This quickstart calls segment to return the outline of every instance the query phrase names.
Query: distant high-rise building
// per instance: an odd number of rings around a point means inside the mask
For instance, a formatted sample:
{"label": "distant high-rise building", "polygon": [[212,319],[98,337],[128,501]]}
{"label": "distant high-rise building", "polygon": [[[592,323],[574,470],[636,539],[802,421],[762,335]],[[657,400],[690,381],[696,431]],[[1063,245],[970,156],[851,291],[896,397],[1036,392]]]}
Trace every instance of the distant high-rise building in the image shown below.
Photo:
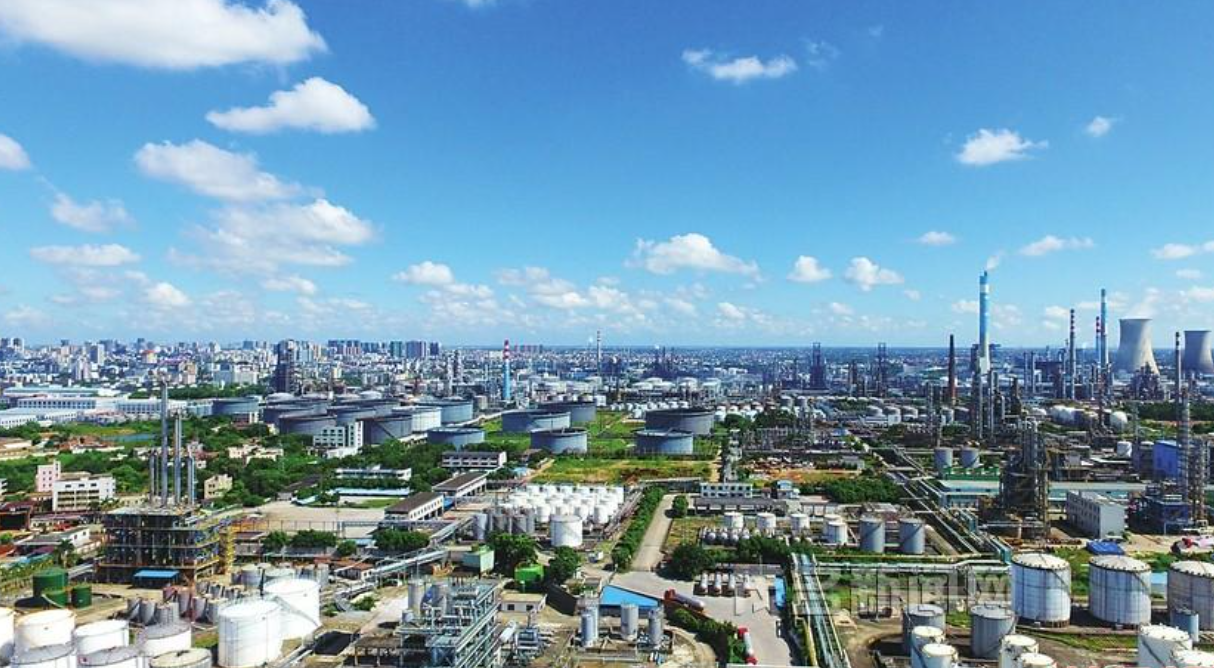
{"label": "distant high-rise building", "polygon": [[405,344],[401,341],[391,341],[388,345],[389,356],[394,359],[403,359],[405,356]]}
{"label": "distant high-rise building", "polygon": [[275,349],[277,360],[272,379],[272,386],[275,392],[281,392],[294,394],[298,392],[300,383],[297,364],[299,351],[299,346],[295,340],[283,340],[276,345]]}
{"label": "distant high-rise building", "polygon": [[425,358],[428,354],[428,345],[425,341],[411,340],[404,343],[405,353],[406,359],[420,359]]}

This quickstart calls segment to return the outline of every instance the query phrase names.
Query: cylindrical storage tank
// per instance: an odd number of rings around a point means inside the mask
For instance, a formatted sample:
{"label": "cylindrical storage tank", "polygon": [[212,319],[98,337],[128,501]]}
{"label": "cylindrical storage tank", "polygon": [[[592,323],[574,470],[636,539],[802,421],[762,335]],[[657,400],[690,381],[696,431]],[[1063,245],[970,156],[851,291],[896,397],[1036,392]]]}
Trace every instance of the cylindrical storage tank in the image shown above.
{"label": "cylindrical storage tank", "polygon": [[603,503],[596,503],[594,507],[593,519],[595,524],[601,526],[605,525],[609,523],[614,513],[612,507]]}
{"label": "cylindrical storage tank", "polygon": [[656,606],[650,609],[648,616],[648,640],[651,647],[657,647],[661,644],[663,637],[663,622],[662,613],[660,607]]}
{"label": "cylindrical storage tank", "polygon": [[594,612],[590,610],[583,610],[580,619],[580,635],[582,647],[587,648],[591,647],[598,637],[597,618]]}
{"label": "cylindrical storage tank", "polygon": [[1102,621],[1121,626],[1137,626],[1149,623],[1151,618],[1150,568],[1146,563],[1130,557],[1117,555],[1105,555],[1090,559],[1089,582],[1089,608],[1093,616]]}
{"label": "cylindrical storage tank", "polygon": [[860,550],[868,553],[883,553],[885,548],[885,520],[879,516],[867,515],[860,518]]}
{"label": "cylindrical storage tank", "polygon": [[564,546],[574,548],[578,548],[582,546],[583,520],[575,515],[555,515],[549,521],[549,539],[554,548]]}
{"label": "cylindrical storage tank", "polygon": [[480,512],[473,515],[473,536],[475,540],[482,541],[486,539],[488,533],[489,521],[489,514]]}
{"label": "cylindrical storage tank", "polygon": [[375,445],[382,444],[390,440],[405,438],[413,433],[413,421],[411,413],[401,412],[392,412],[387,415],[379,415],[363,420],[363,435],[364,443]]}
{"label": "cylindrical storage tank", "polygon": [[933,626],[912,627],[910,635],[910,643],[909,652],[911,665],[917,668],[921,668],[921,650],[926,645],[945,642],[945,634],[943,630]]}
{"label": "cylindrical storage tank", "polygon": [[128,623],[124,620],[103,620],[79,626],[73,631],[73,644],[78,655],[84,656],[100,650],[129,645],[129,630]]}
{"label": "cylindrical storage tank", "polygon": [[220,610],[218,617],[219,636],[218,645],[218,664],[224,668],[252,668],[278,659],[282,649],[281,631],[282,627],[280,607],[275,603],[267,600],[249,600],[229,605]]}
{"label": "cylindrical storage tank", "polygon": [[571,417],[568,412],[531,409],[520,409],[502,413],[501,420],[502,433],[528,433],[540,430],[568,429],[571,425]]}
{"label": "cylindrical storage tank", "polygon": [[470,446],[483,443],[485,439],[485,433],[483,429],[475,427],[441,427],[427,431],[427,442],[431,444],[440,444],[450,446],[457,450],[461,450]]}
{"label": "cylindrical storage tank", "polygon": [[14,649],[15,623],[16,619],[14,609],[6,607],[0,607],[0,662],[5,662],[11,659]]}
{"label": "cylindrical storage tank", "polygon": [[926,526],[922,520],[912,517],[899,518],[898,528],[899,532],[899,552],[907,555],[923,555],[926,550]]}
{"label": "cylindrical storage tank", "polygon": [[802,534],[807,532],[809,528],[809,518],[807,514],[799,512],[789,514],[790,526],[790,531],[795,534]]}
{"label": "cylindrical storage tank", "polygon": [[145,656],[151,657],[173,651],[188,649],[192,646],[192,628],[190,624],[178,622],[178,623],[150,626],[142,630],[138,635],[138,642],[140,650]]}
{"label": "cylindrical storage tank", "polygon": [[722,517],[722,526],[728,529],[739,530],[743,528],[744,524],[744,517],[741,512],[733,511],[726,511]]}
{"label": "cylindrical storage tank", "polygon": [[281,434],[294,434],[315,437],[320,435],[325,428],[337,426],[336,417],[324,415],[287,415],[278,419],[278,427]]}
{"label": "cylindrical storage tank", "polygon": [[294,568],[283,566],[271,568],[264,571],[263,586],[273,582],[286,579],[290,579],[295,577],[295,573]]}
{"label": "cylindrical storage tank", "polygon": [[86,654],[77,653],[79,668],[143,668],[146,664],[146,658],[142,656],[137,648],[132,646],[119,646],[99,650]]}
{"label": "cylindrical storage tank", "polygon": [[17,655],[34,648],[56,645],[71,645],[73,631],[75,627],[75,614],[68,610],[53,609],[31,613],[21,617],[17,621],[15,627],[14,648]]}
{"label": "cylindrical storage tank", "polygon": [[179,618],[177,605],[169,603],[170,604],[157,604],[154,617],[155,624],[170,624],[176,622]]}
{"label": "cylindrical storage tank", "polygon": [[55,590],[62,590],[67,587],[68,579],[68,574],[64,569],[56,567],[52,567],[36,573],[32,577],[32,583],[34,596],[42,596],[45,592]]}
{"label": "cylindrical storage tank", "polygon": [[933,452],[933,456],[934,466],[937,471],[943,471],[953,467],[953,449],[946,447],[936,447]]}
{"label": "cylindrical storage tank", "polygon": [[969,469],[979,468],[980,464],[980,449],[972,447],[963,447],[960,452],[960,463],[962,468]]}
{"label": "cylindrical storage tank", "polygon": [[761,512],[756,515],[756,528],[761,531],[766,532],[774,532],[777,527],[777,519],[775,514],[770,512]]}
{"label": "cylindrical storage tank", "polygon": [[1021,553],[1013,556],[1011,574],[1012,602],[1013,610],[1019,619],[1040,623],[1049,626],[1060,626],[1069,622],[1071,607],[1071,573],[1069,564],[1059,557],[1042,553]]}
{"label": "cylindrical storage tank", "polygon": [[298,639],[306,637],[320,626],[320,597],[319,584],[310,580],[293,578],[273,582],[267,585],[264,591],[266,596],[276,599],[281,609],[282,635],[283,639]]}
{"label": "cylindrical storage tank", "polygon": [[1200,640],[1200,620],[1197,613],[1183,609],[1172,609],[1170,612],[1170,625],[1185,631],[1189,634],[1195,644]]}
{"label": "cylindrical storage tank", "polygon": [[824,541],[827,545],[836,546],[844,545],[847,541],[848,529],[846,522],[838,517],[831,518],[827,517],[824,526]]}
{"label": "cylindrical storage tank", "polygon": [[425,594],[426,588],[426,582],[421,579],[413,579],[408,581],[408,606],[415,616],[420,615]]}
{"label": "cylindrical storage tank", "polygon": [[1171,664],[1180,668],[1214,668],[1214,653],[1193,649],[1195,650],[1179,650],[1175,652],[1171,658]]}
{"label": "cylindrical storage tank", "polygon": [[77,658],[74,648],[70,643],[34,647],[15,653],[11,663],[12,668],[77,668]]}
{"label": "cylindrical storage tank", "polygon": [[1041,653],[1032,652],[1020,655],[1017,661],[1017,668],[1056,668],[1057,664],[1054,659]]}
{"label": "cylindrical storage tank", "polygon": [[92,584],[82,583],[71,587],[71,606],[78,609],[90,607],[92,603]]}
{"label": "cylindrical storage tank", "polygon": [[1187,632],[1169,626],[1157,625],[1144,625],[1139,628],[1137,647],[1137,668],[1164,668],[1172,665],[1171,660],[1174,653],[1178,651],[1192,649],[1192,640]]}
{"label": "cylindrical storage tank", "polygon": [[1009,606],[996,604],[977,604],[970,609],[971,632],[971,653],[975,658],[990,660],[998,660],[1003,639],[1011,634],[1015,628],[1015,617]]}
{"label": "cylindrical storage tank", "polygon": [[547,402],[540,405],[541,409],[552,411],[569,413],[572,425],[588,424],[595,420],[597,413],[597,407],[594,401],[559,401],[555,402]]}
{"label": "cylindrical storage tank", "polygon": [[581,428],[566,428],[562,429],[534,431],[530,433],[530,443],[532,448],[546,451],[555,454],[579,454],[586,453],[588,449],[588,434],[586,430]]}
{"label": "cylindrical storage tank", "polygon": [[934,643],[923,646],[920,650],[919,655],[922,668],[952,668],[957,660],[958,653],[956,649],[950,645],[941,643]]}
{"label": "cylindrical storage tank", "polygon": [[258,398],[254,396],[252,397],[242,397],[218,398],[213,400],[211,406],[212,416],[239,416],[246,417],[260,412],[260,403]]}
{"label": "cylindrical storage tank", "polygon": [[939,606],[930,604],[915,604],[904,607],[902,615],[902,626],[903,650],[909,652],[912,646],[911,634],[914,629],[920,627],[933,627],[945,631],[945,610]]}
{"label": "cylindrical storage tank", "polygon": [[1198,616],[1201,630],[1214,630],[1214,564],[1206,562],[1188,561],[1177,561],[1170,566],[1167,579],[1167,601],[1169,610],[1184,610],[1195,612]]}
{"label": "cylindrical storage tank", "polygon": [[628,641],[633,641],[637,638],[639,631],[639,609],[637,605],[633,603],[625,603],[621,605],[621,620],[620,625],[622,637]]}
{"label": "cylindrical storage tank", "polygon": [[443,425],[463,423],[471,421],[474,417],[475,408],[472,400],[454,398],[452,399],[434,399],[420,401],[415,405],[441,409],[440,418]]}
{"label": "cylindrical storage tank", "polygon": [[1019,657],[1026,654],[1038,653],[1039,645],[1037,640],[1029,636],[1014,634],[1009,634],[1001,640],[998,658],[998,668],[1017,668]]}
{"label": "cylindrical storage tank", "polygon": [[188,650],[170,652],[159,656],[150,658],[148,664],[150,668],[212,668],[212,656],[209,650],[201,648],[192,648]]}
{"label": "cylindrical storage tank", "polygon": [[679,430],[655,429],[646,428],[634,432],[634,440],[637,453],[673,456],[685,456],[694,454],[694,436],[691,432]]}
{"label": "cylindrical storage tank", "polygon": [[711,434],[715,419],[715,412],[706,408],[677,408],[671,409],[650,410],[645,413],[645,429],[666,430],[676,430],[690,433],[699,436],[707,436]]}

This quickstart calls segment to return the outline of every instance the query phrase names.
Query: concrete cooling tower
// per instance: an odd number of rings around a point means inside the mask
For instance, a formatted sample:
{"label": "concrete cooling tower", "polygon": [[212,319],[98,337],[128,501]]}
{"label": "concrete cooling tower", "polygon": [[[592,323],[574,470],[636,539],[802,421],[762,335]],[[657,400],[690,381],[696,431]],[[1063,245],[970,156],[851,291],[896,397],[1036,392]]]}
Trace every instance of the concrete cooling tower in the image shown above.
{"label": "concrete cooling tower", "polygon": [[1214,361],[1211,351],[1214,346],[1214,334],[1209,330],[1185,330],[1184,335],[1185,342],[1182,366],[1185,374],[1192,373],[1207,375],[1214,374]]}
{"label": "concrete cooling tower", "polygon": [[1158,367],[1154,357],[1151,343],[1149,318],[1125,318],[1120,320],[1120,339],[1114,366],[1115,371],[1134,373],[1147,365],[1153,372],[1158,373]]}

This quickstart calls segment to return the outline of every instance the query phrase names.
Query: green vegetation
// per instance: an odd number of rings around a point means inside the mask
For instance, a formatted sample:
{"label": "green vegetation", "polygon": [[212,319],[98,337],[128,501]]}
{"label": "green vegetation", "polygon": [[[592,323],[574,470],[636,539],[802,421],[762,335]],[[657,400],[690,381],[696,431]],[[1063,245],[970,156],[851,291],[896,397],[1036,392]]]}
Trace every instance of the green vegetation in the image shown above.
{"label": "green vegetation", "polygon": [[674,518],[683,518],[687,516],[689,508],[689,503],[685,495],[678,495],[672,500],[671,516]]}
{"label": "green vegetation", "polygon": [[517,567],[536,563],[537,546],[533,537],[525,535],[514,535],[506,533],[496,533],[490,537],[489,543],[494,551],[494,571],[500,574],[512,577]]}
{"label": "green vegetation", "polygon": [[580,566],[582,561],[580,554],[572,548],[565,546],[560,546],[555,549],[553,558],[549,562],[545,570],[544,578],[545,582],[559,585],[564,583],[572,577]]}
{"label": "green vegetation", "polygon": [[[180,388],[169,388],[169,399],[188,400],[195,400],[213,398],[232,398],[253,395],[264,396],[270,392],[270,388],[262,385],[234,385],[222,388],[212,385],[199,385],[194,387]],[[130,394],[130,398],[149,398],[153,395],[147,390],[138,390]]]}
{"label": "green vegetation", "polygon": [[579,457],[563,456],[553,460],[550,466],[535,478],[534,482],[551,483],[613,484],[634,484],[645,480],[675,478],[693,478],[708,479],[711,474],[711,464],[708,460],[687,459]]}
{"label": "green vegetation", "polygon": [[805,494],[821,494],[838,503],[849,504],[872,502],[896,503],[902,498],[902,489],[890,480],[882,475],[870,473],[856,477],[840,477],[813,483],[806,483],[801,486],[801,492]]}
{"label": "green vegetation", "polygon": [[368,612],[374,609],[378,602],[378,599],[373,595],[368,594],[355,601],[352,605],[354,609],[359,611]]}
{"label": "green vegetation", "polygon": [[670,623],[695,634],[696,639],[712,647],[718,658],[728,663],[744,663],[744,644],[737,636],[737,628],[732,624],[699,616],[683,608],[677,608],[671,612],[669,619]]}
{"label": "green vegetation", "polygon": [[357,545],[354,541],[348,540],[344,540],[338,543],[334,551],[334,556],[340,558],[344,558],[352,556],[357,552]]}
{"label": "green vegetation", "polygon": [[373,534],[376,548],[383,551],[397,553],[403,553],[412,552],[429,546],[430,542],[429,535],[423,532],[398,529],[390,527],[383,527],[375,530]]}
{"label": "green vegetation", "polygon": [[1054,641],[1073,648],[1095,653],[1112,650],[1132,649],[1137,645],[1137,639],[1135,635],[1049,633],[1038,630],[1027,630],[1027,635]]}
{"label": "green vegetation", "polygon": [[643,493],[634,515],[623,535],[611,552],[612,563],[617,571],[624,571],[628,570],[658,507],[664,494],[664,490],[659,487],[648,487]]}
{"label": "green vegetation", "polygon": [[675,548],[670,559],[670,573],[676,577],[687,580],[692,580],[703,572],[712,568],[716,565],[717,561],[713,553],[696,543],[682,543]]}
{"label": "green vegetation", "polygon": [[305,549],[328,548],[336,547],[338,543],[338,538],[334,533],[322,531],[308,530],[302,530],[291,537],[289,544],[294,548]]}

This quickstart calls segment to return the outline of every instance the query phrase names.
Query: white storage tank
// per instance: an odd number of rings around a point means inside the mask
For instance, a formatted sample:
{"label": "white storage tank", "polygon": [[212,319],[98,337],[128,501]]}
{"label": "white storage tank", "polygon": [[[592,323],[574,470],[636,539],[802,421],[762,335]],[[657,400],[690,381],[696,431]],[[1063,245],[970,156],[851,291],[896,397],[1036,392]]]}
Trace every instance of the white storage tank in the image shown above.
{"label": "white storage tank", "polygon": [[19,618],[15,624],[14,645],[16,654],[20,654],[34,648],[55,645],[71,645],[73,631],[75,627],[75,615],[71,610],[52,609],[31,613]]}
{"label": "white storage tank", "polygon": [[809,526],[809,518],[807,514],[798,512],[789,515],[791,533],[799,535],[808,532]]}
{"label": "white storage tank", "polygon": [[212,656],[210,651],[202,648],[192,648],[188,650],[171,652],[150,658],[148,665],[152,668],[212,668]]}
{"label": "white storage tank", "polygon": [[11,663],[12,668],[77,668],[77,659],[74,648],[70,642],[59,644],[35,646],[23,651],[18,651],[14,656]]}
{"label": "white storage tank", "polygon": [[933,626],[922,626],[913,628],[910,633],[911,643],[909,651],[911,661],[910,661],[912,668],[922,668],[921,655],[921,651],[924,646],[931,644],[945,643],[945,634],[943,630]]}
{"label": "white storage tank", "polygon": [[551,518],[549,525],[549,538],[553,547],[564,547],[578,548],[582,546],[583,526],[583,520],[575,515],[556,515]]}
{"label": "white storage tank", "polygon": [[837,516],[827,516],[825,519],[823,540],[827,545],[836,546],[841,546],[847,543],[848,527],[845,521],[841,518]]}
{"label": "white storage tank", "polygon": [[318,583],[308,580],[293,578],[284,580],[277,580],[265,586],[264,592],[267,597],[277,601],[281,609],[282,635],[283,639],[298,639],[306,637],[320,626],[320,593]]}
{"label": "white storage tank", "polygon": [[11,659],[14,651],[14,646],[15,624],[16,619],[14,610],[7,607],[0,607],[0,662],[6,662]]}
{"label": "white storage tank", "polygon": [[934,466],[937,471],[944,471],[953,467],[953,449],[946,447],[937,447],[933,450]]}
{"label": "white storage tank", "polygon": [[637,605],[633,603],[625,603],[621,605],[621,618],[620,625],[622,637],[628,641],[635,641],[639,633],[639,609]]}
{"label": "white storage tank", "polygon": [[1069,622],[1071,609],[1071,573],[1069,564],[1057,556],[1041,553],[1021,553],[1013,556],[1011,574],[1012,602],[1013,611],[1020,619],[1040,623],[1047,626],[1060,626]]}
{"label": "white storage tank", "polygon": [[1027,653],[1021,655],[1018,659],[1017,664],[1018,668],[1056,668],[1057,664],[1054,659],[1046,655],[1039,653]]}
{"label": "white storage tank", "polygon": [[774,532],[777,527],[777,523],[776,514],[769,512],[759,512],[756,517],[756,528],[764,532]]}
{"label": "white storage tank", "polygon": [[978,659],[995,660],[999,658],[1003,639],[1011,634],[1015,628],[1015,617],[1009,606],[988,603],[974,605],[970,610],[971,632],[971,654]]}
{"label": "white storage tank", "polygon": [[1200,630],[1214,630],[1214,564],[1206,562],[1188,561],[1177,561],[1170,566],[1167,579],[1167,603],[1170,611],[1186,610],[1198,614]]}
{"label": "white storage tank", "polygon": [[124,620],[104,620],[82,625],[76,628],[73,634],[73,643],[77,653],[80,657],[102,650],[129,645],[129,630],[128,623]]}
{"label": "white storage tank", "polygon": [[1017,668],[1019,657],[1025,654],[1036,653],[1039,648],[1039,643],[1033,637],[1015,634],[1011,634],[1004,637],[1000,645],[998,664],[998,668]]}
{"label": "white storage tank", "polygon": [[1091,559],[1089,575],[1089,608],[1093,616],[1102,621],[1121,626],[1138,626],[1150,623],[1151,611],[1150,567],[1145,563],[1127,556],[1115,555],[1103,555]]}
{"label": "white storage tank", "polygon": [[934,627],[944,631],[946,618],[944,609],[939,606],[931,604],[915,604],[904,607],[902,613],[903,650],[909,652],[912,646],[911,633],[915,628],[927,626]]}
{"label": "white storage tank", "polygon": [[885,548],[885,518],[873,515],[867,515],[860,518],[860,535],[859,542],[861,551],[868,553],[883,553]]}
{"label": "white storage tank", "polygon": [[224,668],[252,668],[276,660],[282,652],[281,621],[281,611],[276,603],[266,600],[250,600],[232,604],[220,610],[218,617],[218,664]]}
{"label": "white storage tank", "polygon": [[1160,625],[1144,625],[1139,628],[1137,647],[1137,668],[1164,668],[1171,665],[1171,658],[1176,651],[1192,649],[1192,641],[1189,635],[1185,631],[1168,626]]}
{"label": "white storage tank", "polygon": [[980,467],[981,457],[981,452],[978,448],[972,447],[963,447],[960,452],[960,463],[962,468],[967,469],[975,469]]}
{"label": "white storage tank", "polygon": [[1214,668],[1214,653],[1198,650],[1178,650],[1173,655],[1171,664],[1181,668]]}
{"label": "white storage tank", "polygon": [[899,552],[906,555],[923,555],[926,550],[926,526],[922,519],[911,517],[904,517],[899,519],[898,530]]}
{"label": "white storage tank", "polygon": [[146,664],[146,658],[142,656],[136,647],[126,645],[94,651],[88,654],[77,654],[78,668],[144,668]]}
{"label": "white storage tank", "polygon": [[950,645],[941,643],[933,643],[924,646],[920,651],[920,659],[922,668],[952,668],[957,661],[958,653],[956,649]]}
{"label": "white storage tank", "polygon": [[146,656],[151,657],[173,651],[188,649],[192,646],[192,626],[188,623],[177,622],[170,624],[162,624],[148,627],[139,633],[138,640],[140,651]]}

